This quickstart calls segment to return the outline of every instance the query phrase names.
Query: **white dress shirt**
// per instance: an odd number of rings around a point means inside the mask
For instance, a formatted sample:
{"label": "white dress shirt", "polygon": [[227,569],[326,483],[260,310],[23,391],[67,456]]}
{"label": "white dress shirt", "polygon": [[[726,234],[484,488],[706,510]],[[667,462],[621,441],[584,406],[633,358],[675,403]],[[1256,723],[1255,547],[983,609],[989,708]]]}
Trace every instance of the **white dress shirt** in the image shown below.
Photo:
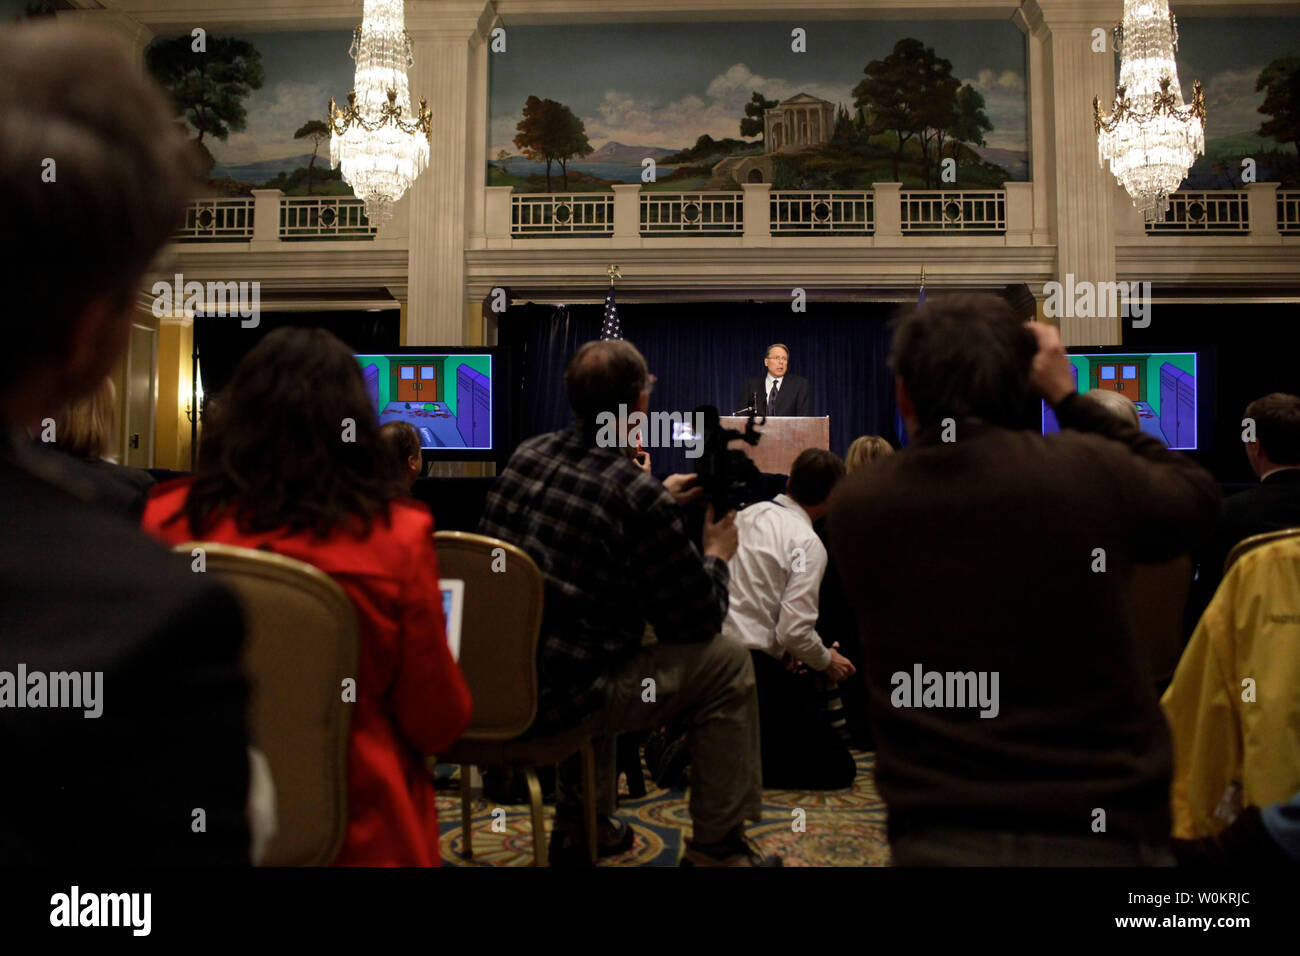
{"label": "white dress shirt", "polygon": [[822,671],[830,664],[830,653],[815,630],[819,607],[819,590],[827,565],[827,554],[806,511],[788,495],[780,494],[772,501],[755,504],[740,511],[735,519],[739,538],[739,547],[730,562],[729,611],[721,630],[754,650],[762,651],[778,659],[787,651],[812,669]]}

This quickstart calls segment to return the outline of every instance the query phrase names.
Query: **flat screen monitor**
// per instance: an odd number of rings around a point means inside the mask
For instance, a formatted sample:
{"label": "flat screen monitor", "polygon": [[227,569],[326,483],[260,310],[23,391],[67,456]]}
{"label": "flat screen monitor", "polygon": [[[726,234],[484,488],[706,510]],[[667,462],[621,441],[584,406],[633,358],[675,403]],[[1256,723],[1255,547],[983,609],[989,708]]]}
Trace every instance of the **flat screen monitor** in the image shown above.
{"label": "flat screen monitor", "polygon": [[[1070,351],[1068,356],[1079,394],[1099,389],[1115,392],[1130,400],[1137,410],[1142,430],[1160,440],[1171,449],[1192,451],[1204,448],[1208,437],[1208,368],[1203,355],[1196,351],[1138,352],[1109,349]],[[1052,409],[1042,403],[1042,428],[1044,434],[1060,431],[1060,426]]]}
{"label": "flat screen monitor", "polygon": [[404,348],[395,352],[356,355],[380,425],[402,420],[415,427],[425,458],[480,460],[499,457],[505,436],[503,373],[500,352],[492,348],[460,348],[428,349]]}

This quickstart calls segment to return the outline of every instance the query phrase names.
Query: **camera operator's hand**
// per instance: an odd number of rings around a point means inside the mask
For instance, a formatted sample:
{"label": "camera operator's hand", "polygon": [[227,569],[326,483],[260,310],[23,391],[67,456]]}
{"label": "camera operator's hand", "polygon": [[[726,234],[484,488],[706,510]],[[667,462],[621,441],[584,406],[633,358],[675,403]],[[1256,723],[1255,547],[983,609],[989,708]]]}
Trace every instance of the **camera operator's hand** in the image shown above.
{"label": "camera operator's hand", "polygon": [[1070,364],[1060,338],[1059,332],[1055,327],[1035,321],[1029,321],[1026,326],[1033,332],[1038,344],[1038,352],[1033,358],[1030,379],[1031,387],[1053,407],[1076,390]]}
{"label": "camera operator's hand", "polygon": [[724,561],[729,561],[738,548],[738,530],[735,524],[735,511],[728,512],[720,521],[714,521],[714,513],[712,503],[707,508],[703,529],[702,539],[704,556],[716,556]]}
{"label": "camera operator's hand", "polygon": [[[678,505],[683,505],[691,502],[703,496],[703,488],[697,484],[698,475],[691,473],[668,475],[663,482],[664,487],[671,494]],[[691,487],[694,483],[696,487]]]}
{"label": "camera operator's hand", "polygon": [[837,683],[855,674],[856,670],[851,661],[838,652],[839,643],[837,642],[830,647],[830,662],[828,666],[823,672],[829,680]]}

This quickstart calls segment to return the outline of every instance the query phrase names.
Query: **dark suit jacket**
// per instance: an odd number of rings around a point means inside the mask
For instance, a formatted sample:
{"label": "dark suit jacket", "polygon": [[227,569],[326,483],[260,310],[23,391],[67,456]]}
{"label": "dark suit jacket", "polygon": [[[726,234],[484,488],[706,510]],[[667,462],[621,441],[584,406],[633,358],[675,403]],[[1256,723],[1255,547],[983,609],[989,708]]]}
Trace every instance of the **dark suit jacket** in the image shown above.
{"label": "dark suit jacket", "polygon": [[[0,750],[10,770],[0,791],[0,865],[104,865],[245,864],[249,863],[247,724],[248,689],[239,664],[244,622],[232,594],[205,575],[191,572],[187,558],[170,554],[117,514],[91,503],[98,489],[62,455],[30,447],[22,438],[0,431],[0,638],[0,669],[16,675],[19,662],[32,672],[102,672],[101,717],[87,718],[82,709],[0,707]],[[204,810],[206,832],[194,832],[195,809]]]}
{"label": "dark suit jacket", "polygon": [[1198,555],[1198,575],[1189,600],[1185,629],[1190,636],[1223,577],[1223,564],[1234,545],[1252,535],[1300,526],[1300,469],[1289,469],[1273,473],[1257,487],[1232,495],[1224,500],[1218,526],[1211,540]]}
{"label": "dark suit jacket", "polygon": [[[1171,740],[1127,606],[1133,563],[1158,562],[1192,550],[1212,529],[1220,499],[1217,484],[1199,464],[1072,395],[1056,409],[1064,431],[1049,435],[958,421],[955,442],[942,443],[936,428],[917,437],[914,445],[839,483],[830,510],[831,547],[858,619],[877,754],[876,780],[889,810],[891,835],[936,825],[1049,834],[1089,833],[1095,807],[1106,810],[1106,836],[1163,843],[1170,832]],[[998,714],[984,719],[978,706],[931,708],[909,696],[895,701],[918,665],[923,672],[999,674]]]}
{"label": "dark suit jacket", "polygon": [[749,405],[751,393],[756,396],[758,413],[762,415],[781,416],[808,416],[812,414],[808,381],[803,377],[787,373],[783,378],[777,397],[776,407],[770,411],[767,407],[766,374],[745,378],[736,409],[744,408]]}

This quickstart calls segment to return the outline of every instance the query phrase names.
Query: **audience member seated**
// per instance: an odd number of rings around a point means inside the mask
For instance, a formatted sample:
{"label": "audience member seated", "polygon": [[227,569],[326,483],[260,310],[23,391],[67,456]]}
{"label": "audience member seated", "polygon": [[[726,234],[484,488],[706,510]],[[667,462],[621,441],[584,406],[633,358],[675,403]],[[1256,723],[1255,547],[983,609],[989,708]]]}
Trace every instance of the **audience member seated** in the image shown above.
{"label": "audience member seated", "polygon": [[1224,500],[1217,530],[1199,556],[1198,573],[1189,604],[1188,627],[1193,628],[1212,598],[1224,574],[1223,565],[1234,545],[1255,534],[1300,526],[1300,397],[1281,393],[1274,393],[1252,401],[1246,408],[1242,419],[1254,421],[1254,440],[1242,443],[1252,469],[1261,481],[1258,487],[1232,495]]}
{"label": "audience member seated", "polygon": [[[138,522],[154,480],[147,471],[117,464],[109,455],[115,428],[115,388],[110,378],[105,378],[90,395],[68,403],[53,416],[50,447],[70,455],[84,466],[87,474],[102,488],[101,499],[106,506]],[[42,425],[40,437],[44,440],[46,430]]]}
{"label": "audience member seated", "polygon": [[763,786],[778,789],[836,789],[850,786],[856,775],[856,764],[845,743],[830,722],[823,698],[829,686],[855,675],[855,667],[838,652],[838,645],[825,646],[815,627],[818,615],[818,594],[827,561],[827,552],[812,527],[825,512],[831,491],[844,474],[844,464],[830,451],[808,448],[792,464],[786,493],[743,509],[736,517],[739,545],[730,562],[730,606],[722,631],[751,650],[759,702]]}
{"label": "audience member seated", "polygon": [[[828,551],[827,567],[820,587],[817,631],[825,642],[839,645],[839,652],[849,660],[856,670],[862,670],[861,642],[857,623],[833,558],[829,553],[829,521],[824,514],[814,525],[817,535]],[[866,687],[862,680],[847,680],[838,685],[846,728],[852,747],[861,750],[874,750],[874,741],[869,722]],[[864,435],[857,438],[850,445],[844,461],[847,476],[860,473],[874,461],[891,454],[894,450],[887,440],[880,436]]]}
{"label": "audience member seated", "polygon": [[[6,678],[0,685],[0,750],[5,756],[5,784],[0,789],[0,863],[63,868],[249,864],[247,686],[239,668],[244,626],[234,596],[103,506],[98,487],[71,460],[30,441],[51,409],[93,393],[125,351],[137,294],[150,263],[180,222],[195,185],[191,146],[175,122],[171,103],[112,36],[59,21],[6,27],[0,34],[0,219],[22,233],[0,259],[0,275],[10,316],[0,360],[0,640]],[[205,831],[194,829],[196,806],[205,810]],[[57,160],[57,182],[40,174]]]}
{"label": "audience member seated", "polygon": [[1136,428],[1141,428],[1141,420],[1137,409],[1133,402],[1118,392],[1097,388],[1093,388],[1079,396],[1082,401],[1092,403],[1116,416]]}
{"label": "audience member seated", "polygon": [[419,435],[410,423],[403,421],[393,421],[382,425],[379,430],[382,439],[389,448],[391,454],[398,463],[399,475],[397,486],[402,494],[408,494],[423,471],[423,462]]}
{"label": "audience member seated", "polygon": [[[348,753],[348,822],[344,846],[335,862],[341,865],[439,865],[435,792],[424,758],[448,747],[467,726],[470,713],[469,693],[446,642],[431,517],[423,504],[394,497],[398,463],[383,440],[358,367],[348,348],[324,329],[278,328],[243,357],[223,392],[218,413],[207,420],[196,475],[158,485],[146,508],[143,526],[170,544],[206,540],[270,551],[315,565],[339,583],[356,607],[361,634],[356,696]],[[342,424],[350,419],[356,431],[344,436]]]}
{"label": "audience member seated", "polygon": [[[1171,757],[1170,733],[1153,692],[1125,604],[1133,564],[1166,560],[1193,547],[1212,527],[1219,497],[1215,481],[1197,463],[1078,397],[1058,331],[1044,324],[1019,322],[1001,297],[937,296],[907,315],[895,331],[891,359],[900,411],[914,444],[871,465],[870,480],[845,480],[830,508],[832,548],[859,620],[877,747],[876,782],[889,810],[889,835],[895,864],[1171,864],[1169,849]],[[1054,408],[1064,431],[1043,437],[1036,428],[1039,396]]]}
{"label": "audience member seated", "polygon": [[893,449],[887,440],[880,436],[870,435],[863,435],[854,440],[850,445],[844,461],[847,475],[851,475],[867,466],[872,462],[884,456],[893,454]]}
{"label": "audience member seated", "polygon": [[1300,788],[1300,640],[1300,538],[1287,538],[1251,550],[1233,564],[1195,630],[1161,701],[1172,730],[1174,746],[1173,833],[1178,839],[1195,839],[1217,835],[1249,807],[1262,808],[1289,800]]}
{"label": "audience member seated", "polygon": [[[540,704],[532,734],[549,736],[587,722],[597,735],[599,854],[610,855],[632,847],[632,833],[615,818],[615,735],[620,731],[649,731],[682,716],[691,723],[692,782],[689,805],[695,835],[685,852],[683,865],[749,865],[766,862],[744,837],[745,820],[761,821],[761,773],[757,698],[752,663],[744,645],[719,633],[728,607],[728,561],[737,549],[734,516],[705,516],[701,551],[685,532],[679,504],[700,494],[692,476],[673,475],[661,483],[634,462],[635,440],[619,434],[617,448],[596,441],[600,413],[617,414],[620,406],[646,413],[651,379],[643,356],[626,341],[589,341],[571,358],[564,381],[577,422],[567,429],[525,440],[514,453],[488,498],[480,532],[515,543],[535,559],[547,582],[539,655]],[[578,806],[576,760],[562,767],[550,859],[559,863],[587,858]]]}

